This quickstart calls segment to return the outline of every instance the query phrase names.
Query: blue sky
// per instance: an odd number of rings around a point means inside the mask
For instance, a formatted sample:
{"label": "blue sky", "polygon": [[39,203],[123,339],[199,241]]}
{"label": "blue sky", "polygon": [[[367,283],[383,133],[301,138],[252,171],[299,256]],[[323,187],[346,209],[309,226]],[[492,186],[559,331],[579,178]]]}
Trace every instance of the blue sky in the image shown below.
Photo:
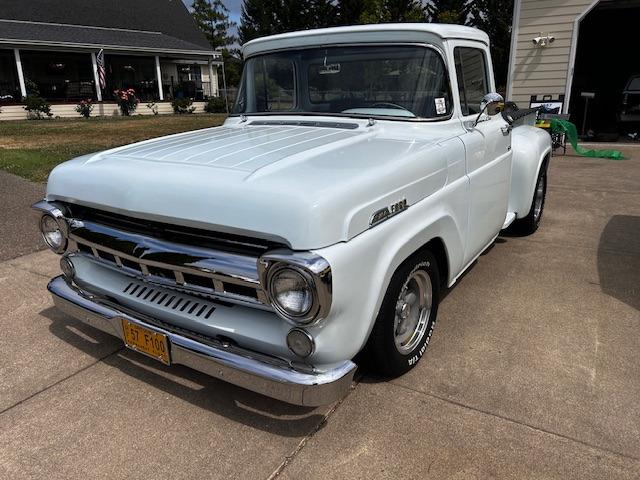
{"label": "blue sky", "polygon": [[[224,5],[229,9],[230,13],[230,20],[235,21],[233,22],[239,23],[240,19],[240,16],[242,0],[223,0]],[[182,0],[184,4],[190,7],[194,0]]]}

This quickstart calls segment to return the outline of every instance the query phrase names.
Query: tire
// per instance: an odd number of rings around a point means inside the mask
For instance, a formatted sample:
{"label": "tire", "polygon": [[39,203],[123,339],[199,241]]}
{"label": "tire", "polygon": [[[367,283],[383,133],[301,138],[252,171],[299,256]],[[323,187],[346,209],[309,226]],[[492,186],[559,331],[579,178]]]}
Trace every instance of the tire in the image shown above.
{"label": "tire", "polygon": [[511,226],[506,230],[510,233],[514,233],[518,235],[524,236],[533,234],[538,229],[543,215],[546,196],[547,184],[547,171],[546,164],[543,164],[539,173],[532,199],[530,210],[527,216],[521,219],[515,220]]}
{"label": "tire", "polygon": [[367,360],[374,372],[382,376],[397,377],[411,370],[418,362],[426,350],[435,325],[440,295],[440,279],[435,257],[430,252],[426,251],[413,256],[402,264],[393,275],[383,301],[365,350]]}

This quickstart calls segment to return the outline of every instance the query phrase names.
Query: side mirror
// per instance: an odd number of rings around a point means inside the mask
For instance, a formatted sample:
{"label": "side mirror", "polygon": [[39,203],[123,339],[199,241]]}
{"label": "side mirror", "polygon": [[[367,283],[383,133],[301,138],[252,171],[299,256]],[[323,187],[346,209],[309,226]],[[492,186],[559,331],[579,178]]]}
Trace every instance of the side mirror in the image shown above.
{"label": "side mirror", "polygon": [[482,101],[480,105],[480,112],[474,123],[474,127],[476,126],[482,116],[486,112],[490,116],[497,115],[495,114],[499,113],[503,105],[504,101],[503,97],[497,93],[489,93],[484,96]]}

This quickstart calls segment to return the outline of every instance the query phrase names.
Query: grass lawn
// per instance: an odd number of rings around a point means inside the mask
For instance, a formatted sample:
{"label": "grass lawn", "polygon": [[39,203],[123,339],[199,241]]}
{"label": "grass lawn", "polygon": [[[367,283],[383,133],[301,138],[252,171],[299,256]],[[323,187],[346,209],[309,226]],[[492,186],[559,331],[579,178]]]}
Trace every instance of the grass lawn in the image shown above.
{"label": "grass lawn", "polygon": [[87,119],[64,119],[42,120],[7,121],[0,122],[0,168],[33,181],[45,182],[49,173],[56,165],[77,156],[155,137],[191,130],[220,125],[227,116],[222,114],[191,114],[182,115],[135,116],[129,117],[98,117]]}

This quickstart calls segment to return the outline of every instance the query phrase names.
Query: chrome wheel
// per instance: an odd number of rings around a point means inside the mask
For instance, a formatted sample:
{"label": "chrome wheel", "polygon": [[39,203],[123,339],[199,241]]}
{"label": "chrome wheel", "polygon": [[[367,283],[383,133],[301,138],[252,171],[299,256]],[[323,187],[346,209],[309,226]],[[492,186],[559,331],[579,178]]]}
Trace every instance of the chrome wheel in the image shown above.
{"label": "chrome wheel", "polygon": [[433,293],[431,280],[427,272],[423,270],[414,270],[404,284],[397,299],[394,323],[394,339],[396,348],[401,354],[405,355],[413,351],[423,338],[427,329],[431,310]]}
{"label": "chrome wheel", "polygon": [[545,191],[546,175],[541,175],[538,181],[536,188],[534,200],[534,220],[537,224],[541,216],[543,208],[544,203]]}

